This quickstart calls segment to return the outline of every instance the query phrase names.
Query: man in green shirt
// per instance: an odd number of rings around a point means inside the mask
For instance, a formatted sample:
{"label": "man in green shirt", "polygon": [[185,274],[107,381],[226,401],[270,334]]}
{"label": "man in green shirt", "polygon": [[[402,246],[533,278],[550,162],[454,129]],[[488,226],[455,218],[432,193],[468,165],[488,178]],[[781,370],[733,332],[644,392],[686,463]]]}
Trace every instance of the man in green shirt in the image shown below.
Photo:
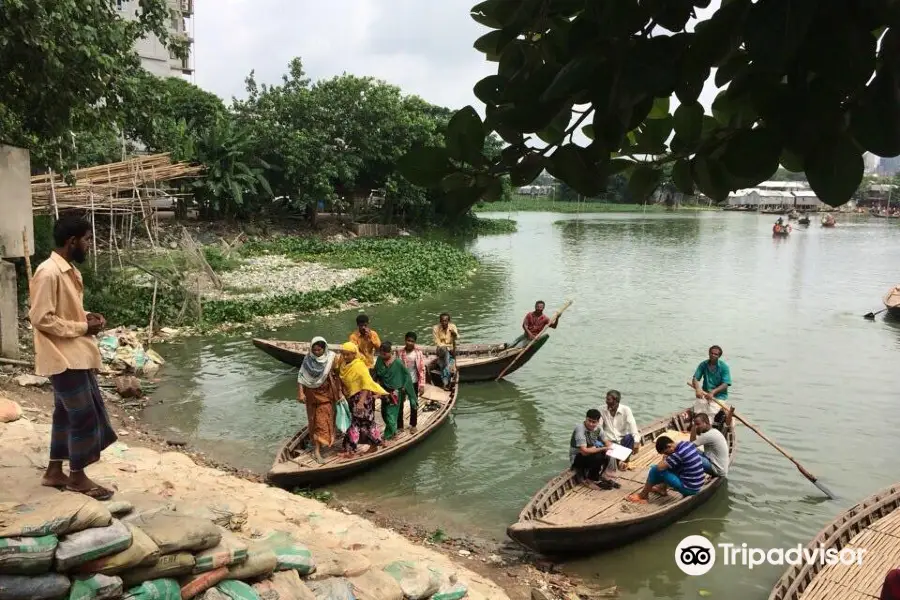
{"label": "man in green shirt", "polygon": [[[709,359],[700,363],[694,373],[692,382],[697,400],[708,408],[703,411],[714,415],[714,426],[720,430],[724,427],[726,416],[725,411],[720,408],[715,410],[718,406],[713,400],[725,401],[728,397],[728,391],[732,383],[729,366],[721,358],[723,352],[720,346],[714,345],[709,348]],[[695,403],[695,413],[698,407]]]}

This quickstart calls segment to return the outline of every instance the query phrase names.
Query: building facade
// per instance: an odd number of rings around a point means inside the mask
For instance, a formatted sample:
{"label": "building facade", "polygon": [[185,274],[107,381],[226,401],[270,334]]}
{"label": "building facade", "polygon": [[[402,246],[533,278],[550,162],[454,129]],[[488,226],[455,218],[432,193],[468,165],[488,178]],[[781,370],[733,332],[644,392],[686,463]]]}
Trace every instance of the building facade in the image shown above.
{"label": "building facade", "polygon": [[[167,0],[169,10],[168,31],[171,38],[186,45],[186,56],[181,57],[155,36],[151,35],[140,40],[134,45],[145,70],[159,77],[189,75],[193,73],[193,0]],[[116,9],[123,18],[134,19],[140,9],[138,0],[113,0]]]}

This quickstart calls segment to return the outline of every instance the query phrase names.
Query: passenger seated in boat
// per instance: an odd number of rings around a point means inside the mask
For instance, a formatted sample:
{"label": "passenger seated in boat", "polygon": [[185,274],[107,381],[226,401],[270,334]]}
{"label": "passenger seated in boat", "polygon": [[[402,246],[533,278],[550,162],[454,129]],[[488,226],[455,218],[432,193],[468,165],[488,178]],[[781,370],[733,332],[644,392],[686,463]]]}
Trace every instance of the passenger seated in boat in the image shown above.
{"label": "passenger seated in boat", "polygon": [[373,370],[376,358],[376,355],[381,344],[380,336],[370,327],[368,315],[361,314],[356,317],[357,330],[351,333],[348,340],[356,345],[368,369]]}
{"label": "passenger seated in boat", "polygon": [[607,449],[611,446],[611,442],[605,439],[600,426],[601,414],[598,409],[591,409],[587,411],[585,420],[574,428],[570,441],[570,461],[571,467],[578,475],[581,480],[588,480],[593,482],[603,489],[609,489],[621,487],[618,483],[602,476],[611,460],[606,456]]}
{"label": "passenger seated in boat", "polygon": [[385,444],[380,429],[375,419],[375,401],[377,396],[385,396],[389,393],[374,381],[356,345],[350,341],[341,346],[342,361],[339,370],[344,395],[348,402],[351,416],[351,423],[344,437],[343,443],[344,457],[348,458],[357,451],[357,446],[360,441],[368,442],[372,453]]}
{"label": "passenger seated in boat", "polygon": [[658,453],[665,456],[659,464],[651,466],[646,484],[640,492],[628,496],[627,500],[633,502],[647,504],[650,492],[654,491],[661,495],[667,495],[667,489],[671,487],[683,496],[691,496],[697,494],[705,481],[705,477],[702,460],[699,450],[693,443],[686,441],[681,441],[676,444],[672,439],[666,436],[660,436],[656,441],[656,448]]}
{"label": "passenger seated in boat", "polygon": [[[729,461],[729,452],[728,443],[723,433],[711,426],[709,416],[704,413],[696,413],[693,418],[693,426],[691,432],[691,441],[698,447],[703,446],[704,450],[699,451],[705,472],[716,477],[727,477]],[[733,405],[727,413],[726,422],[727,427],[731,426],[734,409]]]}
{"label": "passenger seated in boat", "polygon": [[712,399],[723,401],[728,400],[728,391],[732,383],[729,366],[721,358],[723,352],[721,347],[713,344],[708,351],[709,359],[700,363],[696,369],[692,379],[692,383],[697,401],[694,406],[694,412],[705,412],[713,417],[713,426],[721,431],[723,429],[726,416],[724,411]]}
{"label": "passenger seated in boat", "polygon": [[298,401],[306,405],[309,435],[314,451],[314,458],[320,464],[324,463],[321,453],[321,447],[327,448],[333,445],[336,439],[335,414],[335,405],[342,397],[340,380],[334,367],[337,355],[328,349],[326,340],[320,336],[312,340],[310,352],[306,355],[298,373]]}
{"label": "passenger seated in boat", "polygon": [[545,303],[539,300],[535,304],[534,311],[526,313],[522,325],[524,333],[512,343],[510,347],[519,347],[524,348],[533,340],[539,336],[548,325],[551,329],[556,329],[558,325],[558,317],[551,323],[549,318],[544,313]]}
{"label": "passenger seated in boat", "polygon": [[375,363],[375,378],[389,394],[383,397],[381,403],[381,414],[385,424],[384,439],[389,440],[394,438],[398,429],[398,421],[402,424],[402,415],[404,406],[408,398],[411,409],[411,425],[415,434],[417,407],[417,391],[408,371],[402,361],[394,355],[391,343],[386,341],[381,344],[380,354]]}
{"label": "passenger seated in boat", "polygon": [[438,364],[441,369],[441,373],[443,384],[445,389],[449,389],[450,381],[453,372],[455,368],[455,361],[456,347],[458,336],[458,330],[455,324],[451,323],[451,318],[450,314],[445,312],[440,315],[439,320],[439,324],[435,325],[432,330],[434,343],[437,348],[438,360]]}
{"label": "passenger seated in boat", "polygon": [[606,395],[606,405],[601,410],[603,438],[633,450],[633,454],[623,463],[617,466],[629,470],[628,463],[633,455],[637,453],[640,446],[640,432],[630,408],[621,404],[621,393],[616,390],[609,390]]}

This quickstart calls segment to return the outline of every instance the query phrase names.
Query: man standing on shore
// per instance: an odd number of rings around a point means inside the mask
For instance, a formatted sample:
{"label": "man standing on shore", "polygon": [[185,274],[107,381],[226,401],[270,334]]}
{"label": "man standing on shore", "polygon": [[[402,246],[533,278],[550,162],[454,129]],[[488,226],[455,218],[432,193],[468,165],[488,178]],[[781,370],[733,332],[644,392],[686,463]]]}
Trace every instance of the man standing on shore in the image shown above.
{"label": "man standing on shore", "polygon": [[363,358],[366,365],[370,370],[374,369],[376,358],[376,354],[380,348],[381,342],[379,335],[374,330],[370,328],[368,315],[361,314],[356,317],[357,330],[350,334],[349,341],[355,344]]}
{"label": "man standing on shore", "polygon": [[[32,279],[29,318],[34,328],[35,370],[37,375],[50,377],[54,393],[55,406],[52,421],[49,464],[42,480],[42,485],[78,492],[99,500],[109,499],[114,492],[93,482],[84,471],[86,467],[99,461],[101,452],[118,439],[111,425],[94,372],[103,365],[95,337],[107,324],[102,315],[84,312],[83,303],[83,282],[80,272],[71,264],[84,262],[90,247],[91,225],[84,218],[66,215],[57,220],[53,232],[56,249],[37,269]],[[69,460],[69,475],[64,474],[62,462]]]}
{"label": "man standing on shore", "polygon": [[728,399],[728,390],[732,383],[729,366],[721,358],[723,352],[720,346],[714,345],[709,348],[709,359],[700,363],[695,371],[692,382],[697,400],[693,409],[693,413],[703,412],[714,418],[714,426],[721,431],[725,425],[726,414],[713,399],[723,402]]}

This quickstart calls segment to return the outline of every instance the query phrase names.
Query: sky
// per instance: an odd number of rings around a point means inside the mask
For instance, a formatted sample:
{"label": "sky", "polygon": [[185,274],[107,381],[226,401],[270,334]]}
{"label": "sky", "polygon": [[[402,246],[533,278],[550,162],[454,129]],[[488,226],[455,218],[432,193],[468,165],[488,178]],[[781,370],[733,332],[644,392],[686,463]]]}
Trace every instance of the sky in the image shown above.
{"label": "sky", "polygon": [[[194,31],[194,83],[228,101],[245,95],[244,80],[253,69],[258,83],[279,83],[291,59],[299,56],[309,77],[315,80],[348,73],[360,76],[373,76],[398,86],[405,92],[418,95],[431,103],[457,109],[470,104],[483,116],[483,105],[472,93],[473,85],[485,76],[496,73],[496,63],[488,62],[473,46],[474,41],[489,30],[471,19],[468,13],[477,0],[195,0]],[[716,91],[710,80],[700,99],[708,111]],[[704,19],[718,7],[719,0],[715,0],[697,16]]]}

